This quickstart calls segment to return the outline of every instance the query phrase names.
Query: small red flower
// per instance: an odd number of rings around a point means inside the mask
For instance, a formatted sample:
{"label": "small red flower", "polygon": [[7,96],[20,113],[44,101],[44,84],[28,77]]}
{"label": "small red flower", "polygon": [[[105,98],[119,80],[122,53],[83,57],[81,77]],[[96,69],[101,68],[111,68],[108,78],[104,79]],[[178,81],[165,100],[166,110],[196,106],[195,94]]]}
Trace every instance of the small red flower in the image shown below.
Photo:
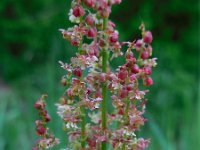
{"label": "small red flower", "polygon": [[39,125],[38,127],[37,125],[36,131],[37,129],[37,134],[40,135],[42,135],[46,133],[46,130],[44,126],[43,125]]}
{"label": "small red flower", "polygon": [[91,148],[96,148],[96,139],[94,138],[88,138],[87,140],[88,144],[90,147]]}
{"label": "small red flower", "polygon": [[72,14],[76,17],[80,17],[84,15],[85,13],[85,11],[82,6],[75,6],[73,9],[73,10]]}
{"label": "small red flower", "polygon": [[118,40],[118,34],[119,33],[115,32],[111,34],[110,38],[110,42],[113,43],[117,42]]}
{"label": "small red flower", "polygon": [[128,95],[128,90],[126,89],[122,89],[122,91],[121,91],[119,96],[121,97],[119,98],[123,98],[122,99],[127,97]]}
{"label": "small red flower", "polygon": [[136,77],[133,73],[130,77],[130,81],[132,82],[138,79]]}
{"label": "small red flower", "polygon": [[148,45],[147,50],[150,56],[152,55],[152,46],[150,45]]}
{"label": "small red flower", "polygon": [[144,67],[143,70],[146,75],[150,75],[152,72],[152,71],[151,67]]}
{"label": "small red flower", "polygon": [[144,37],[143,38],[145,43],[151,43],[153,39],[152,33],[150,31],[146,31],[144,34]]}
{"label": "small red flower", "polygon": [[81,68],[78,67],[74,69],[73,72],[75,76],[81,77],[82,76],[82,72]]}
{"label": "small red flower", "polygon": [[124,109],[120,108],[122,109],[119,109],[118,113],[119,115],[123,115],[124,113]]}
{"label": "small red flower", "polygon": [[94,7],[95,3],[95,0],[83,0],[86,6],[87,5],[89,7]]}
{"label": "small red flower", "polygon": [[79,45],[79,41],[76,39],[71,39],[71,44],[74,46],[78,46]]}
{"label": "small red flower", "polygon": [[125,55],[126,59],[128,59],[134,58],[134,56],[133,52],[129,51],[126,52],[126,57]]}
{"label": "small red flower", "polygon": [[35,108],[39,110],[44,108],[46,105],[41,98],[39,98],[34,105]]}
{"label": "small red flower", "polygon": [[137,48],[140,48],[142,45],[142,40],[140,39],[138,40],[137,40],[135,44]]}
{"label": "small red flower", "polygon": [[61,83],[64,87],[65,86],[67,85],[67,80],[64,78],[62,78]]}
{"label": "small red flower", "polygon": [[148,77],[144,80],[144,84],[147,86],[149,86],[153,84],[153,81],[151,77]]}
{"label": "small red flower", "polygon": [[68,89],[67,92],[67,93],[70,98],[73,97],[72,89]]}
{"label": "small red flower", "polygon": [[134,64],[131,69],[131,72],[136,74],[137,73],[139,72],[139,66],[136,64]]}
{"label": "small red flower", "polygon": [[45,117],[45,121],[48,122],[52,119],[51,118],[49,114],[46,114]]}
{"label": "small red flower", "polygon": [[144,60],[149,58],[149,54],[148,51],[143,51],[141,55],[141,58]]}
{"label": "small red flower", "polygon": [[86,25],[87,24],[91,26],[94,25],[94,17],[90,14],[86,16],[88,17],[85,18]]}
{"label": "small red flower", "polygon": [[106,74],[105,73],[101,73],[100,76],[99,80],[100,78],[100,82],[105,82],[106,80]]}
{"label": "small red flower", "polygon": [[93,38],[97,36],[97,32],[96,28],[90,28],[87,33],[87,36],[91,38]]}
{"label": "small red flower", "polygon": [[39,101],[37,101],[34,105],[35,108],[37,109],[41,109],[42,107],[42,103]]}
{"label": "small red flower", "polygon": [[128,73],[126,70],[120,70],[120,72],[118,74],[118,78],[122,80],[124,80],[126,77],[127,79]]}
{"label": "small red flower", "polygon": [[126,86],[126,89],[129,91],[133,90],[133,84],[130,84]]}

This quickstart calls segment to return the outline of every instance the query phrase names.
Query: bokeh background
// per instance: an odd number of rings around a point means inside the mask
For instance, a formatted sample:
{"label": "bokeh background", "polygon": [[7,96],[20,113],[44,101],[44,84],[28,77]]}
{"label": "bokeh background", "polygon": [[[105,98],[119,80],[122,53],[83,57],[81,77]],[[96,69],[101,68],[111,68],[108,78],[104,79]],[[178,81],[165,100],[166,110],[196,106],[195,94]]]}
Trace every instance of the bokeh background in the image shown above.
{"label": "bokeh background", "polygon": [[[65,146],[66,133],[62,133],[62,123],[56,113],[54,104],[59,98],[64,90],[60,83],[60,79],[64,72],[59,66],[58,61],[61,60],[69,63],[69,58],[75,54],[76,50],[70,46],[68,42],[63,39],[58,29],[61,28],[67,28],[71,26],[68,20],[68,13],[70,5],[70,0],[1,0],[0,3],[0,150],[15,150],[13,149],[27,150],[31,149],[36,139],[34,122],[37,118],[37,113],[33,106],[35,101],[44,93],[48,93],[48,108],[53,120],[50,126],[55,133],[57,137],[62,138],[61,145],[55,149]],[[199,4],[197,0],[124,0],[121,4],[113,7],[113,12],[111,17],[120,33],[120,40],[132,40],[141,36],[138,27],[142,21],[146,24],[146,28],[152,30],[154,37],[153,46],[154,52],[154,56],[158,58],[158,66],[153,71],[154,85],[150,88],[151,92],[146,96],[149,98],[146,115],[148,121],[138,134],[146,138],[151,138],[151,143],[148,150],[200,150],[200,131],[199,127],[200,123],[200,118],[199,86],[198,66],[199,54],[199,39],[198,34],[200,34],[198,26],[199,18]],[[120,65],[122,59],[117,59],[111,64],[116,65]]]}

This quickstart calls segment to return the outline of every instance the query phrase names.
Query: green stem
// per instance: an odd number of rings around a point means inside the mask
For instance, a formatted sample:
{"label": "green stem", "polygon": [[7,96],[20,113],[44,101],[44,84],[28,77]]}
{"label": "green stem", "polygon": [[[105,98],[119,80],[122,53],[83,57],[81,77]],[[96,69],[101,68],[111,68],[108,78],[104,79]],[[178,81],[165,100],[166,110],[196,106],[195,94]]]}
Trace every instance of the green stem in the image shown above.
{"label": "green stem", "polygon": [[[102,95],[103,93],[102,98],[103,96],[102,105],[102,127],[105,134],[105,131],[107,127],[106,122],[107,122],[106,113],[107,113],[106,102],[107,89],[105,84],[103,84],[102,87]],[[106,150],[106,142],[102,142],[102,150]]]}
{"label": "green stem", "polygon": [[[106,128],[106,118],[107,120],[106,115],[106,110],[107,112],[106,105],[106,101],[107,91],[107,87],[105,83],[102,83],[102,99],[103,97],[102,104],[102,127],[104,131]],[[102,62],[103,66],[102,71],[105,72],[106,72],[107,62],[107,54],[105,50],[103,52],[102,58],[103,58]]]}
{"label": "green stem", "polygon": [[[107,120],[106,116],[107,110],[106,106],[107,92],[107,87],[105,83],[102,83],[102,128],[105,134],[105,131],[107,127]],[[102,51],[102,72],[106,73],[107,69],[108,55],[106,49],[106,47],[104,47],[104,49]],[[107,23],[108,19],[106,18],[104,18],[103,23],[103,30],[106,31],[107,25]],[[106,150],[106,144],[107,144],[106,142],[102,142],[102,146],[101,148],[102,150]],[[105,34],[104,38],[105,42],[107,39],[106,32],[103,34]]]}
{"label": "green stem", "polygon": [[82,106],[80,107],[81,111],[81,147],[84,148],[85,148],[85,122],[86,124],[85,119],[85,110],[84,106]]}
{"label": "green stem", "polygon": [[126,147],[125,142],[122,146],[122,150],[127,150],[125,149]]}

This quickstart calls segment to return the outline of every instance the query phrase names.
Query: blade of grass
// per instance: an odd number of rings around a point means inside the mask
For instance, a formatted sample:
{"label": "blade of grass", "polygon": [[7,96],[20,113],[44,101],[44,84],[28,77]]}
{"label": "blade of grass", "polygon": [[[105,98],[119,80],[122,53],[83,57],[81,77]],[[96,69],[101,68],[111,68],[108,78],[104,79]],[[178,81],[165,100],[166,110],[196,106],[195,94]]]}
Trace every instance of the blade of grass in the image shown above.
{"label": "blade of grass", "polygon": [[167,142],[167,138],[165,137],[157,123],[156,123],[151,115],[151,114],[148,113],[147,117],[149,121],[148,120],[148,124],[152,132],[153,134],[154,132],[154,138],[155,136],[158,141],[162,150],[175,150],[171,144]]}

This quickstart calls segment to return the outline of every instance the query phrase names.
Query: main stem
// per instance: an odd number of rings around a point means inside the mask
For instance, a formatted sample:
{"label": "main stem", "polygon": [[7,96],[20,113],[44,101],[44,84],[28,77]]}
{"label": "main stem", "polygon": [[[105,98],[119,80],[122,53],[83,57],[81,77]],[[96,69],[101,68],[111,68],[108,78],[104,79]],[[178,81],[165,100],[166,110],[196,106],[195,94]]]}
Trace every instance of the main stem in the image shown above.
{"label": "main stem", "polygon": [[[104,133],[104,135],[107,127],[107,120],[106,116],[107,110],[106,106],[107,92],[107,87],[105,83],[102,83],[102,100],[103,98],[102,103],[102,128]],[[106,46],[105,46],[102,51],[102,72],[106,73],[107,69],[108,55],[106,50]],[[103,30],[105,35],[104,38],[105,42],[107,40],[106,31],[108,18],[104,18],[103,23]],[[106,144],[107,144],[106,142],[102,142],[102,146],[101,148],[102,150],[106,150]]]}

